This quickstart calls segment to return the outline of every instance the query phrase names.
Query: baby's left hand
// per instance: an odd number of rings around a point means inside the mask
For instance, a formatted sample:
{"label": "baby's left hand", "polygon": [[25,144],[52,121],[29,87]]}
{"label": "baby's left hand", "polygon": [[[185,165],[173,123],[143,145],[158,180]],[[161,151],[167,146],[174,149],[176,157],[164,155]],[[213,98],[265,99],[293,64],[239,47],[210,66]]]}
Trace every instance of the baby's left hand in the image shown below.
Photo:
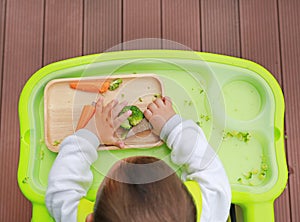
{"label": "baby's left hand", "polygon": [[[113,100],[105,106],[104,106],[102,97],[100,97],[96,104],[96,109],[94,119],[95,119],[96,129],[90,131],[97,131],[95,132],[99,139],[101,143],[101,144],[110,145],[114,145],[119,147],[122,148],[124,147],[124,143],[120,138],[116,137],[115,133],[116,131],[125,120],[130,116],[132,112],[130,110],[126,112],[119,116],[119,114],[124,107],[127,103],[126,102],[120,103],[117,102],[119,101]],[[88,124],[86,128],[90,130],[90,124]]]}
{"label": "baby's left hand", "polygon": [[173,116],[176,114],[172,106],[172,102],[170,98],[168,97],[164,97],[161,99],[162,98],[157,98],[154,102],[149,104],[147,108],[144,112],[144,114],[146,118],[151,124],[153,128],[152,132],[157,135],[159,136],[163,127],[168,120]]}

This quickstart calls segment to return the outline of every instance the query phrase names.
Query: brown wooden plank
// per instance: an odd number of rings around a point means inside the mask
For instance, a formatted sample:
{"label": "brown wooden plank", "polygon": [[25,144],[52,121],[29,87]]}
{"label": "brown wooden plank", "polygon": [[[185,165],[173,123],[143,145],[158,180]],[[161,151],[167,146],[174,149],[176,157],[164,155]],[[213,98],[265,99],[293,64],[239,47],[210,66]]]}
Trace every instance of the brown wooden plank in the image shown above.
{"label": "brown wooden plank", "polygon": [[300,191],[300,148],[299,150],[300,139],[299,135],[300,133],[299,125],[300,127],[300,104],[299,100],[300,90],[300,77],[299,73],[300,67],[300,25],[300,18],[299,14],[300,10],[300,2],[297,0],[293,0],[289,1],[279,0],[279,17],[282,61],[283,84],[286,106],[286,119],[287,149],[287,153],[290,169],[289,181],[291,220],[284,220],[294,222],[299,221],[300,215],[300,199],[299,195]]}
{"label": "brown wooden plank", "polygon": [[206,0],[201,2],[201,17],[202,39],[202,51],[204,51],[240,57],[240,46],[239,13],[239,5],[237,0],[230,0],[226,1],[222,0]]}
{"label": "brown wooden plank", "polygon": [[162,38],[166,40],[162,42],[164,49],[189,49],[199,51],[201,50],[200,45],[201,44],[200,37],[200,11],[199,0],[162,0]]}
{"label": "brown wooden plank", "polygon": [[250,1],[246,0],[240,0],[240,15],[241,37],[241,52],[243,58],[249,59],[262,65],[266,68],[275,76],[279,83],[281,83],[280,62],[279,33],[278,26],[278,17],[276,0],[266,0],[262,1],[258,0],[254,0]]}
{"label": "brown wooden plank", "polygon": [[19,154],[19,122],[17,113],[18,101],[20,92],[25,82],[35,71],[41,67],[42,63],[42,59],[43,16],[43,1],[37,0],[19,1],[21,0],[9,0],[7,3],[6,13],[5,36],[3,74],[3,88],[1,114],[1,129],[0,152],[0,175],[2,179],[0,185],[0,215],[1,221],[30,221],[31,215],[31,205],[21,193],[17,184],[17,170]]}
{"label": "brown wooden plank", "polygon": [[[240,0],[240,16],[241,38],[241,56],[244,58],[249,59],[262,65],[270,71],[274,75],[278,82],[282,85],[281,70],[280,44],[279,39],[278,15],[277,0],[267,0],[263,1],[257,0],[250,1],[244,0]],[[275,220],[281,222],[290,221],[289,192],[287,188],[284,193],[275,201]]]}
{"label": "brown wooden plank", "polygon": [[105,51],[112,51],[121,50],[122,34],[122,0],[85,0],[84,13],[84,54],[99,53]]}
{"label": "brown wooden plank", "polygon": [[62,1],[58,0],[53,0],[49,1],[46,1],[45,17],[44,48],[44,65],[52,62],[82,55],[83,29],[83,0],[66,0]]}
{"label": "brown wooden plank", "polygon": [[290,194],[289,189],[287,186],[286,188],[282,194],[275,200],[274,207],[275,220],[276,222],[280,222],[293,221],[291,220],[290,207]]}
{"label": "brown wooden plank", "polygon": [[[3,66],[3,58],[4,40],[4,30],[5,24],[6,6],[6,0],[0,0],[0,115],[1,113],[1,106],[2,88],[2,78],[3,74],[2,70]],[[1,121],[1,118],[0,120]],[[0,123],[1,125],[1,122]]]}
{"label": "brown wooden plank", "polygon": [[[161,37],[161,4],[160,0],[143,0],[145,1],[137,0],[123,0],[123,42],[125,42],[123,46],[123,50],[136,49],[150,49],[161,48],[161,41],[159,40]],[[140,41],[136,41],[126,42],[127,41],[138,39],[142,38],[144,39]],[[157,39],[151,39],[149,38],[159,38]]]}

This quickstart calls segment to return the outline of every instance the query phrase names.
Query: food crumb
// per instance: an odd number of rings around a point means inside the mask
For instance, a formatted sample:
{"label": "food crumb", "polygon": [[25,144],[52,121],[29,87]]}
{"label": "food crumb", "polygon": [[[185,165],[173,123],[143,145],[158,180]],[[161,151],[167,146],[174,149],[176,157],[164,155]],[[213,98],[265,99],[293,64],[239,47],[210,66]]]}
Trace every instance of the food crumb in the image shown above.
{"label": "food crumb", "polygon": [[53,146],[57,146],[61,144],[60,143],[63,141],[61,140],[55,140],[52,144]]}
{"label": "food crumb", "polygon": [[262,163],[261,168],[263,171],[267,171],[268,169],[268,165],[266,163]]}
{"label": "food crumb", "polygon": [[162,97],[161,94],[154,94],[154,97],[157,98],[161,98]]}
{"label": "food crumb", "polygon": [[246,172],[248,173],[243,173],[243,174],[245,178],[245,179],[250,180],[252,178],[253,174],[252,172]]}
{"label": "food crumb", "polygon": [[264,180],[266,176],[266,174],[267,173],[264,172],[260,173],[258,177],[260,180]]}
{"label": "food crumb", "polygon": [[23,184],[27,184],[29,180],[29,177],[25,177],[22,181]]}
{"label": "food crumb", "polygon": [[205,120],[206,122],[210,120],[210,116],[201,114],[200,117],[200,118]]}
{"label": "food crumb", "polygon": [[186,105],[190,106],[194,103],[190,100],[184,100],[184,105]]}
{"label": "food crumb", "polygon": [[246,143],[250,141],[251,135],[250,133],[246,132],[238,132],[234,130],[233,131],[224,133],[223,139],[232,138],[234,137],[235,138]]}
{"label": "food crumb", "polygon": [[201,127],[202,127],[202,125],[203,123],[199,121],[196,122],[196,124]]}

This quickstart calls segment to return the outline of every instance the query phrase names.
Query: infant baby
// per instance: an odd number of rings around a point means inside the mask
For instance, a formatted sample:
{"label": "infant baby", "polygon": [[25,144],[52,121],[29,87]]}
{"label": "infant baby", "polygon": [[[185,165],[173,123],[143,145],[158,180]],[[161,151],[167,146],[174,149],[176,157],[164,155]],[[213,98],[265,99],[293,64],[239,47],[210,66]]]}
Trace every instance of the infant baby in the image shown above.
{"label": "infant baby", "polygon": [[[93,211],[86,216],[86,222],[108,221],[113,222],[125,222],[138,221],[149,222],[158,221],[182,222],[186,221],[217,222],[223,222],[227,220],[231,201],[231,192],[229,182],[221,162],[216,154],[209,144],[201,128],[191,120],[184,120],[173,110],[171,98],[166,97],[157,99],[148,105],[144,113],[145,118],[150,122],[153,128],[152,132],[161,138],[171,150],[170,158],[173,163],[181,167],[181,179],[165,162],[154,157],[146,156],[134,156],[123,159],[114,164],[99,187]],[[120,126],[131,114],[130,110],[120,115],[119,114],[126,104],[113,100],[108,105],[103,105],[103,97],[96,102],[96,111],[94,117],[95,127],[90,124],[64,139],[60,147],[60,151],[51,169],[48,180],[48,188],[46,194],[46,205],[49,212],[56,221],[65,221],[72,222],[78,221],[78,207],[82,198],[86,195],[93,181],[93,175],[90,168],[92,163],[96,161],[101,151],[96,152],[99,145],[113,145],[123,148],[126,144],[116,136],[116,131]],[[189,181],[194,181],[199,192],[197,197],[189,187]]]}

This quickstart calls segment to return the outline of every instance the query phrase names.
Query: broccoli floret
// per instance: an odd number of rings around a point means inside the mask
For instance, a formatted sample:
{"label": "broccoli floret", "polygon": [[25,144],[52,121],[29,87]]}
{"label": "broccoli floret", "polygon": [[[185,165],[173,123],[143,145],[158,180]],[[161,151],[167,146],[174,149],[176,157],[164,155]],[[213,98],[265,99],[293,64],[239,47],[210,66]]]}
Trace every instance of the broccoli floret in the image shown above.
{"label": "broccoli floret", "polygon": [[141,122],[141,121],[144,117],[143,112],[136,106],[130,106],[130,108],[129,108],[132,112],[131,116],[129,118],[128,116],[129,123],[133,126],[134,126]]}
{"label": "broccoli floret", "polygon": [[136,125],[141,122],[141,121],[144,117],[143,113],[137,106],[131,105],[133,106],[125,106],[120,113],[120,114],[124,113],[129,110],[133,111],[132,112],[131,116],[126,119],[121,125],[122,128],[126,129],[130,129],[131,127]]}
{"label": "broccoli floret", "polygon": [[114,80],[110,83],[109,90],[112,91],[118,88],[121,83],[123,82],[122,79],[119,78]]}
{"label": "broccoli floret", "polygon": [[120,126],[124,129],[128,130],[132,128],[132,126],[130,124],[128,119],[126,119]]}

